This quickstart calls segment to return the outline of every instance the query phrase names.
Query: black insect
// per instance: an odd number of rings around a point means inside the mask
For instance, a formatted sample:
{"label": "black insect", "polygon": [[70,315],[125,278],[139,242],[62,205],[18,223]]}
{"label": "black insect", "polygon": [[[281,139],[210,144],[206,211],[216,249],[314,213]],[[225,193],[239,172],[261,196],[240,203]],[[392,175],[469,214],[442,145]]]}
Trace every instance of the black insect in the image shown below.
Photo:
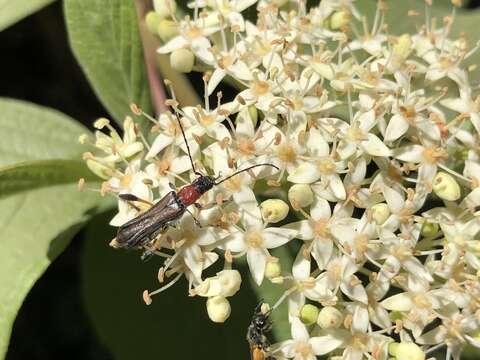
{"label": "black insect", "polygon": [[268,310],[265,314],[262,310],[262,300],[256,307],[250,324],[247,331],[247,340],[250,346],[251,360],[274,360],[274,358],[267,355],[270,345],[266,333],[270,332],[272,327],[272,323],[270,317],[271,310]]}
{"label": "black insect", "polygon": [[215,177],[204,175],[196,170],[193,161],[190,150],[180,118],[176,117],[185,142],[192,169],[198,177],[190,184],[182,188],[177,192],[172,184],[170,184],[172,190],[154,205],[132,194],[120,194],[119,197],[128,202],[138,210],[141,210],[131,202],[140,202],[149,204],[151,208],[119,227],[116,238],[109,244],[116,248],[143,248],[142,260],[146,260],[154,254],[155,250],[152,245],[157,236],[164,231],[170,226],[175,225],[186,212],[190,213],[197,225],[201,226],[198,221],[187,208],[192,204],[201,209],[201,205],[196,202],[202,195],[212,188],[241,173],[260,166],[270,166],[279,169],[275,165],[268,163],[257,164],[238,171],[231,175],[219,181]]}

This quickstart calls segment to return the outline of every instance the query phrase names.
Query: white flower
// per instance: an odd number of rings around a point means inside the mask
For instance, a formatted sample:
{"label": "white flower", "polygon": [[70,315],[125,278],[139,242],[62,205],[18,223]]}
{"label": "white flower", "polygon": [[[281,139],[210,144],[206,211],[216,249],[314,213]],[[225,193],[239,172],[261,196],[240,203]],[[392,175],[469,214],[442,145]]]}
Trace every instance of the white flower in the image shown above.
{"label": "white flower", "polygon": [[279,352],[287,358],[299,360],[315,360],[317,355],[322,355],[327,354],[339,347],[344,343],[344,339],[334,335],[328,334],[321,336],[310,337],[310,336],[304,324],[296,317],[292,319],[291,329],[292,339],[275,345],[272,348],[272,353]]}
{"label": "white flower", "polygon": [[258,206],[254,214],[249,214],[244,212],[241,220],[245,226],[244,230],[239,230],[233,233],[224,239],[224,247],[234,253],[246,253],[247,259],[251,274],[258,285],[262,283],[265,273],[266,264],[270,255],[268,249],[276,248],[285,244],[295,237],[297,233],[295,230],[270,227],[265,228]]}

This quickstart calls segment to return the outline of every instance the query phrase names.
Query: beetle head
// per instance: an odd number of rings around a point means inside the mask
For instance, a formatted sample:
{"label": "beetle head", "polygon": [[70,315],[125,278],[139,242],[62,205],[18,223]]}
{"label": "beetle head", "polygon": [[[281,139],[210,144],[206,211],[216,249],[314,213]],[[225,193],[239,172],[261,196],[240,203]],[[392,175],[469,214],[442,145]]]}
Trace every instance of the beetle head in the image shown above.
{"label": "beetle head", "polygon": [[196,179],[195,179],[193,183],[192,183],[197,191],[202,194],[206,192],[212,188],[216,183],[214,178],[209,176],[201,175]]}

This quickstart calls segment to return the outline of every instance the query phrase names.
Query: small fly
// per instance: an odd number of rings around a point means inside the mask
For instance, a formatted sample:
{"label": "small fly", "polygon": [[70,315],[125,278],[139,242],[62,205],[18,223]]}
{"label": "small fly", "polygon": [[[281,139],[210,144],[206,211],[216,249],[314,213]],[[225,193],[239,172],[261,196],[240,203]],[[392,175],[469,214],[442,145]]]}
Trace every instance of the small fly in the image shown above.
{"label": "small fly", "polygon": [[182,188],[177,192],[172,184],[169,186],[173,189],[161,199],[157,203],[153,204],[132,194],[119,194],[119,198],[126,201],[135,209],[140,210],[133,202],[147,203],[151,206],[148,210],[122,225],[118,229],[117,235],[110,244],[113,248],[140,248],[145,249],[141,257],[143,261],[153,256],[155,252],[153,244],[157,236],[162,233],[170,226],[174,226],[180,220],[186,211],[192,216],[196,224],[201,227],[199,222],[188,209],[191,204],[201,209],[201,205],[196,202],[202,195],[214,187],[239,174],[261,166],[270,166],[279,169],[275,165],[268,163],[257,164],[238,171],[227,177],[220,180],[212,176],[204,175],[195,169],[189,145],[182,125],[180,119],[176,113],[176,117],[184,139],[193,172],[198,176],[192,183]]}
{"label": "small fly", "polygon": [[262,309],[262,301],[256,307],[250,324],[247,331],[247,340],[250,346],[251,360],[274,360],[274,358],[267,355],[270,344],[266,335],[270,331],[272,327],[272,323],[270,317],[271,310],[265,311],[265,313]]}

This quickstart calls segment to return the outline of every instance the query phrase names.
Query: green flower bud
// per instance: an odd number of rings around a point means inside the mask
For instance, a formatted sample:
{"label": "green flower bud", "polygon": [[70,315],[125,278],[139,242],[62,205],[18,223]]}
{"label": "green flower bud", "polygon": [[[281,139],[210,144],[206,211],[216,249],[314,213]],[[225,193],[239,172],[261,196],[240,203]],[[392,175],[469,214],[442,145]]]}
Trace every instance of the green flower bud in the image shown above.
{"label": "green flower bud", "polygon": [[166,42],[178,35],[178,24],[173,21],[165,19],[161,19],[158,23],[156,28],[156,32],[159,36],[163,42]]}
{"label": "green flower bud", "polygon": [[408,57],[411,51],[412,47],[412,42],[411,38],[409,34],[403,34],[397,39],[397,43],[393,46],[393,52],[397,55],[405,59]]}
{"label": "green flower bud", "polygon": [[208,299],[206,303],[207,311],[209,318],[214,322],[218,323],[222,323],[226,321],[230,315],[231,309],[229,302],[225,297],[221,296],[216,296]]}
{"label": "green flower bud", "polygon": [[254,126],[256,126],[258,119],[258,112],[256,106],[252,106],[254,105],[248,107],[248,111],[251,119]]}
{"label": "green flower bud", "polygon": [[425,360],[425,354],[419,346],[412,342],[406,342],[396,343],[394,342],[389,344],[389,351],[390,355],[395,356],[396,360]]}
{"label": "green flower bud", "polygon": [[440,172],[436,174],[436,175],[433,181],[433,190],[436,195],[440,198],[444,200],[450,201],[454,201],[459,199],[461,195],[460,187],[456,180],[449,174],[445,172]]}
{"label": "green flower bud", "polygon": [[343,319],[343,315],[339,310],[334,307],[330,306],[325,306],[327,307],[322,308],[320,312],[317,320],[317,324],[322,328],[326,329],[331,328],[337,328],[341,326]]}
{"label": "green flower bud", "polygon": [[260,204],[260,208],[262,216],[264,220],[270,223],[275,223],[285,219],[289,211],[289,206],[283,200],[279,199],[269,199],[264,201]]}
{"label": "green flower bud", "polygon": [[280,276],[281,272],[281,266],[279,260],[275,258],[273,259],[268,261],[266,265],[265,273],[265,277],[269,279],[272,279],[277,277]]}
{"label": "green flower bud", "polygon": [[421,232],[422,236],[427,237],[431,237],[436,235],[439,231],[439,225],[436,223],[431,223],[427,221],[422,225]]}
{"label": "green flower bud", "polygon": [[176,12],[176,2],[173,0],[153,0],[154,11],[158,13],[160,17],[165,18],[169,17],[174,13]]}
{"label": "green flower bud", "polygon": [[191,72],[194,64],[195,56],[191,51],[187,49],[182,48],[173,51],[170,55],[170,63],[172,68],[180,72],[187,73]]}
{"label": "green flower bud", "polygon": [[379,225],[381,225],[387,220],[391,213],[389,208],[387,204],[385,203],[380,203],[373,206],[372,205],[371,211],[372,217],[375,222]]}
{"label": "green flower bud", "polygon": [[151,12],[148,12],[145,18],[145,22],[148,30],[153,34],[157,34],[157,28],[162,18],[159,14],[154,11],[149,11]]}
{"label": "green flower bud", "polygon": [[95,174],[101,178],[104,179],[108,179],[112,176],[113,172],[112,168],[105,165],[100,162],[93,159],[87,159],[86,162],[87,167]]}
{"label": "green flower bud", "polygon": [[288,198],[293,207],[298,207],[303,208],[309,206],[314,201],[314,196],[312,191],[310,185],[306,184],[295,184],[291,186],[288,192]]}
{"label": "green flower bud", "polygon": [[389,318],[394,322],[398,320],[402,320],[403,318],[403,316],[401,312],[397,311],[391,311],[389,315]]}
{"label": "green flower bud", "polygon": [[350,12],[344,11],[337,11],[331,16],[330,21],[330,27],[332,30],[336,30],[341,28],[346,25],[351,21],[352,16]]}
{"label": "green flower bud", "polygon": [[300,311],[300,319],[304,324],[309,325],[315,324],[317,320],[319,315],[319,311],[318,307],[315,306],[310,304],[303,305]]}

